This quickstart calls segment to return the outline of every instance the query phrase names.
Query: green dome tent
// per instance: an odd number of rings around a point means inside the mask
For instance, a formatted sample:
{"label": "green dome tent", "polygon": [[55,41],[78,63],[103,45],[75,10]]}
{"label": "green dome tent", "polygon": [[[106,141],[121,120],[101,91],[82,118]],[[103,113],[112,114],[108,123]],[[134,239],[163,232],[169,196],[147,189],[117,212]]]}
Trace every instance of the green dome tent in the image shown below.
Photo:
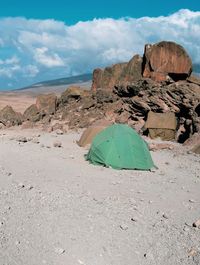
{"label": "green dome tent", "polygon": [[108,127],[95,136],[88,154],[87,153],[87,158],[91,163],[96,165],[101,164],[105,166],[110,166],[116,169],[132,169],[149,170],[155,166],[152,160],[151,155],[149,151],[147,143],[140,137],[138,133],[127,125],[119,124],[115,124]]}

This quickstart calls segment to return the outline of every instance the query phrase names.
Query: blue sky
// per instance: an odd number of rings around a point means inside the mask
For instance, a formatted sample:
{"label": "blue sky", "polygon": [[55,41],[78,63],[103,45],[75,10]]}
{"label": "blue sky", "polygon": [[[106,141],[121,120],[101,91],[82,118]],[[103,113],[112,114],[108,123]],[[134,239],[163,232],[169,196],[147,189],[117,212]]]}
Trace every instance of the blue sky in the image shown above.
{"label": "blue sky", "polygon": [[200,6],[199,1],[190,1],[186,0],[176,1],[157,1],[133,1],[128,0],[120,1],[107,1],[103,0],[99,1],[66,1],[62,0],[52,1],[2,0],[0,11],[0,89],[3,90],[19,88],[37,82],[91,72],[95,67],[101,67],[115,63],[129,60],[134,54],[138,53],[142,55],[145,43],[152,43],[164,40],[175,41],[184,46],[192,58],[194,63],[200,63]]}
{"label": "blue sky", "polygon": [[200,11],[200,2],[197,0],[169,0],[165,1],[159,0],[153,0],[149,1],[145,0],[140,1],[128,0],[102,0],[98,1],[90,0],[38,0],[31,1],[23,0],[1,0],[0,16],[22,16],[28,18],[33,18],[42,19],[53,18],[56,20],[60,20],[64,21],[69,25],[76,23],[80,21],[92,20],[94,18],[104,18],[111,17],[116,19],[127,16],[137,18],[145,16],[153,16],[168,15],[177,11],[180,9],[189,9],[193,11]]}

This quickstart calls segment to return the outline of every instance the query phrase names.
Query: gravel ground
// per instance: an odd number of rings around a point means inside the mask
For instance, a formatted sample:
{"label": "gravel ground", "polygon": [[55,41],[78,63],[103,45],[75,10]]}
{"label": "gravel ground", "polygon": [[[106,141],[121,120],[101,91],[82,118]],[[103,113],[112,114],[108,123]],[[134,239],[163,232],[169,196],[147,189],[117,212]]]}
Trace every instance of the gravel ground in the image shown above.
{"label": "gravel ground", "polygon": [[[158,169],[152,172],[117,170],[91,165],[83,159],[88,150],[78,147],[76,141],[80,138],[80,133],[70,132],[64,135],[50,134],[33,130],[27,130],[21,131],[12,129],[5,131],[0,131],[0,265],[80,265],[154,265],[158,264],[167,265],[171,264],[192,265],[200,264],[200,229],[193,227],[193,223],[200,218],[200,156],[188,153],[182,146],[174,144],[174,150],[163,150],[152,152],[152,156]],[[62,147],[55,147],[60,142]]]}

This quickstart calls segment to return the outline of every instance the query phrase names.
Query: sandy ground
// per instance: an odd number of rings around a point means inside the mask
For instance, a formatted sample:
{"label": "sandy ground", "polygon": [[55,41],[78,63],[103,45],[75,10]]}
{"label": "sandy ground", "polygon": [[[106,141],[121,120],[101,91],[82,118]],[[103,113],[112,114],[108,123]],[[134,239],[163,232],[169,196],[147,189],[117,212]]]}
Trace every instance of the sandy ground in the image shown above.
{"label": "sandy ground", "polygon": [[27,107],[31,106],[30,105],[35,103],[35,101],[36,97],[34,95],[27,93],[19,94],[15,92],[0,92],[0,110],[4,108],[4,107],[8,105],[12,106],[15,111],[23,113]]}
{"label": "sandy ground", "polygon": [[[153,265],[200,264],[200,229],[192,227],[193,222],[200,218],[200,156],[188,154],[183,147],[176,145],[174,150],[151,152],[158,169],[154,172],[130,171],[123,170],[119,171],[103,167],[90,165],[83,157],[88,152],[75,144],[81,133],[70,132],[65,135],[49,134],[42,132],[30,130],[19,131],[12,129],[5,131],[0,131],[0,265],[7,265],[107,265]],[[20,135],[28,137],[30,141],[21,144],[18,140]],[[59,141],[63,144],[61,148],[52,147],[55,141]]]}
{"label": "sandy ground", "polygon": [[0,110],[6,106],[6,105],[10,105],[15,111],[23,113],[30,105],[35,103],[36,99],[37,96],[41,94],[55,93],[59,97],[63,91],[64,92],[69,86],[79,86],[85,89],[89,89],[90,86],[91,88],[91,82],[81,82],[83,83],[65,85],[53,86],[52,86],[30,87],[30,88],[22,90],[8,91],[0,92]]}

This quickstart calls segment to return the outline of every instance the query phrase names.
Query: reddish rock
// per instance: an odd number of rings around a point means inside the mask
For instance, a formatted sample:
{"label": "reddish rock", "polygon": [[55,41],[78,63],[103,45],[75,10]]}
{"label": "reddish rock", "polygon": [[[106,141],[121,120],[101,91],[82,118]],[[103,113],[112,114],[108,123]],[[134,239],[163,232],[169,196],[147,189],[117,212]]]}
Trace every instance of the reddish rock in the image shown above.
{"label": "reddish rock", "polygon": [[49,114],[50,115],[55,113],[56,111],[57,98],[55,94],[46,94],[42,95],[39,95],[36,100],[36,106],[40,113],[42,110],[45,114]]}
{"label": "reddish rock", "polygon": [[84,97],[84,93],[88,92],[84,90],[78,86],[70,86],[72,87],[68,87],[61,95],[61,96],[60,100],[62,105],[66,105],[64,104],[69,103],[70,100],[79,100],[83,95]]}
{"label": "reddish rock", "polygon": [[3,108],[0,112],[0,123],[1,123],[6,126],[9,126],[18,125],[22,124],[23,120],[23,115],[21,113],[15,112],[11,106],[7,106]]}
{"label": "reddish rock", "polygon": [[95,91],[99,88],[101,88],[102,83],[101,85],[102,78],[103,70],[99,68],[98,68],[94,70],[93,73],[92,88],[93,91]]}
{"label": "reddish rock", "polygon": [[150,78],[156,81],[164,81],[171,77],[174,81],[186,79],[188,77],[189,77],[192,71],[192,62],[189,56],[183,47],[173,42],[164,41],[153,45],[148,45],[150,44],[145,45],[145,49],[143,59],[144,70],[143,71],[143,77]]}
{"label": "reddish rock", "polygon": [[135,55],[128,63],[122,63],[116,64],[110,67],[106,67],[105,69],[99,69],[99,68],[94,70],[93,75],[92,90],[96,91],[96,90],[100,88],[102,89],[113,90],[114,87],[120,83],[120,84],[124,84],[126,82],[130,82],[138,80],[142,78],[142,59],[139,55]]}
{"label": "reddish rock", "polygon": [[28,121],[35,122],[39,121],[42,117],[42,115],[38,109],[36,105],[37,104],[32,104],[32,105],[28,107],[25,111],[23,115],[25,119],[26,120]]}
{"label": "reddish rock", "polygon": [[100,69],[95,69],[93,73],[93,77],[92,90],[96,90],[100,88],[103,89],[112,90],[114,87],[119,81],[121,75],[127,65],[127,63],[118,63],[120,64],[116,64],[110,67],[106,67],[104,70]]}
{"label": "reddish rock", "polygon": [[119,78],[119,81],[123,83],[126,82],[131,82],[136,81],[142,78],[142,57],[138,56],[140,55],[135,55],[128,63],[124,70]]}

